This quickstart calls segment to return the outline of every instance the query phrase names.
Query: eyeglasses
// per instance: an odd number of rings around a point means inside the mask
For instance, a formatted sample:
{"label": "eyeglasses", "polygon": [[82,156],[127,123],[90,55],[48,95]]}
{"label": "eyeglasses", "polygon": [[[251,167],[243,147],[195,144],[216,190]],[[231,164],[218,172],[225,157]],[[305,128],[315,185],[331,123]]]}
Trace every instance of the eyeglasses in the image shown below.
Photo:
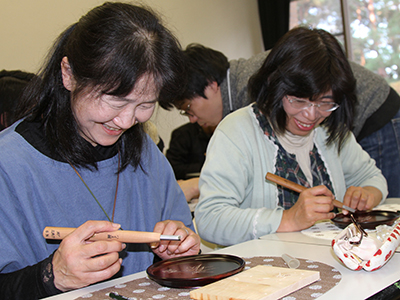
{"label": "eyeglasses", "polygon": [[286,97],[293,108],[303,110],[313,106],[320,111],[327,112],[331,112],[335,110],[339,107],[339,104],[338,104],[334,102],[317,102],[313,103],[313,102],[307,100],[294,98],[289,98],[286,94]]}
{"label": "eyeglasses", "polygon": [[187,109],[181,109],[179,113],[184,116],[191,117],[195,116],[194,115],[190,113],[189,113],[191,105],[191,102],[189,102],[186,108]]}

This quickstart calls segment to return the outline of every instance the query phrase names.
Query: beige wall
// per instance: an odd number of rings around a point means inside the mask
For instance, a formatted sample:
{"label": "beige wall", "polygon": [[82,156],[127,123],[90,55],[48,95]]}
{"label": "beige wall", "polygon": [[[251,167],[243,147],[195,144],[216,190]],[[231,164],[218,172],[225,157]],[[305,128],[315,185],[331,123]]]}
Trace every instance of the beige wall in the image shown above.
{"label": "beige wall", "polygon": [[[221,51],[226,54],[229,59],[233,59],[242,57],[246,58],[262,50],[262,44],[256,0],[144,0],[140,2],[152,7],[162,15],[165,23],[177,36],[183,46],[193,42],[197,42]],[[97,0],[0,0],[0,69],[14,70],[19,69],[31,72],[36,72],[53,41],[63,29],[76,21],[91,8],[104,2]],[[187,117],[182,117],[175,111],[167,112],[159,108],[152,119],[157,125],[160,135],[164,141],[168,145],[172,129],[188,121]]]}

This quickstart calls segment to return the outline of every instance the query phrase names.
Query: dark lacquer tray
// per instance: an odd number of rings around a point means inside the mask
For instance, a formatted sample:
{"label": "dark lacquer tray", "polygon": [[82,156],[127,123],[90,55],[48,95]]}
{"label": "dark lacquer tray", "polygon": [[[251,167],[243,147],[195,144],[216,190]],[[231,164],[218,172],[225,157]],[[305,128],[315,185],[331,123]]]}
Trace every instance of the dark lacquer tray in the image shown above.
{"label": "dark lacquer tray", "polygon": [[214,254],[204,254],[200,255],[188,256],[164,260],[156,263],[147,268],[148,277],[161,285],[176,288],[187,288],[207,285],[208,284],[235,274],[243,270],[245,262],[242,258],[230,255]]}
{"label": "dark lacquer tray", "polygon": [[[358,223],[365,229],[374,229],[380,225],[387,225],[391,226],[400,216],[400,212],[388,211],[373,210],[371,211],[357,211],[353,215]],[[346,227],[352,222],[350,216],[340,213],[335,216],[332,220],[336,226],[344,229]]]}

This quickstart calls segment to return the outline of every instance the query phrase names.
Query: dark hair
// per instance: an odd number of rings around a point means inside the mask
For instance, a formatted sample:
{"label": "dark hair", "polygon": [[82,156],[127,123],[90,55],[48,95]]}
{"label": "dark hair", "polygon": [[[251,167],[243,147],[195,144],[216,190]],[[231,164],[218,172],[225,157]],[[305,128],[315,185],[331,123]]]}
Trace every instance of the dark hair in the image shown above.
{"label": "dark hair", "polygon": [[175,99],[175,106],[179,107],[185,99],[191,99],[197,96],[200,96],[206,98],[204,91],[208,85],[215,81],[219,86],[226,77],[227,70],[229,69],[229,63],[227,57],[222,53],[199,44],[192,43],[188,45],[184,51],[185,60],[188,74],[188,83],[181,95]]}
{"label": "dark hair", "polygon": [[[71,109],[71,99],[81,92],[93,89],[103,94],[126,96],[132,91],[136,83],[142,76],[147,74],[152,76],[159,92],[158,101],[161,107],[168,109],[172,107],[173,98],[185,84],[185,71],[182,50],[176,38],[160,22],[159,18],[150,9],[125,3],[107,2],[90,11],[77,22],[65,30],[56,41],[39,76],[42,80],[40,84],[33,84],[20,111],[21,115],[30,115],[31,120],[40,120],[43,124],[46,136],[51,148],[73,164],[89,168],[92,166],[97,168],[96,162],[90,153],[90,145],[80,138],[79,130]],[[142,126],[136,125],[126,131],[117,142],[121,155],[121,171],[130,163],[135,167],[139,166],[144,139],[144,132]],[[60,63],[67,56],[76,87],[72,95],[63,85]]]}
{"label": "dark hair", "polygon": [[356,97],[355,90],[356,82],[349,63],[341,46],[333,35],[321,29],[311,29],[303,27],[298,27],[291,30],[282,37],[273,48],[258,72],[249,79],[249,94],[252,101],[256,101],[260,111],[270,120],[273,129],[281,133],[285,132],[287,117],[283,107],[282,100],[285,95],[290,95],[309,99],[313,101],[331,89],[333,94],[333,100],[340,105],[338,109],[334,111],[321,124],[327,128],[329,135],[326,142],[328,145],[338,140],[339,146],[339,152],[345,138],[352,128]]}
{"label": "dark hair", "polygon": [[0,130],[2,130],[10,125],[16,121],[15,114],[16,108],[24,89],[25,89],[31,79],[35,77],[35,74],[26,72],[19,70],[2,70],[0,73]]}

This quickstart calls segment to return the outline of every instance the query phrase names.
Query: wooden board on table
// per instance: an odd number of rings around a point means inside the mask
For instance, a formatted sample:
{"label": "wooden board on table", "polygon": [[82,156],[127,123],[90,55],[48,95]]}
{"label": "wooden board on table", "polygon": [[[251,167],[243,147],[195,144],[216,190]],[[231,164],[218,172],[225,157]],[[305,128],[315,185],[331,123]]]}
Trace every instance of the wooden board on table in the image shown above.
{"label": "wooden board on table", "polygon": [[320,275],[318,271],[313,271],[275,267],[259,265],[235,275],[191,291],[190,298],[198,300],[240,300],[244,299],[251,300],[267,300],[278,299],[295,291],[320,279]]}

